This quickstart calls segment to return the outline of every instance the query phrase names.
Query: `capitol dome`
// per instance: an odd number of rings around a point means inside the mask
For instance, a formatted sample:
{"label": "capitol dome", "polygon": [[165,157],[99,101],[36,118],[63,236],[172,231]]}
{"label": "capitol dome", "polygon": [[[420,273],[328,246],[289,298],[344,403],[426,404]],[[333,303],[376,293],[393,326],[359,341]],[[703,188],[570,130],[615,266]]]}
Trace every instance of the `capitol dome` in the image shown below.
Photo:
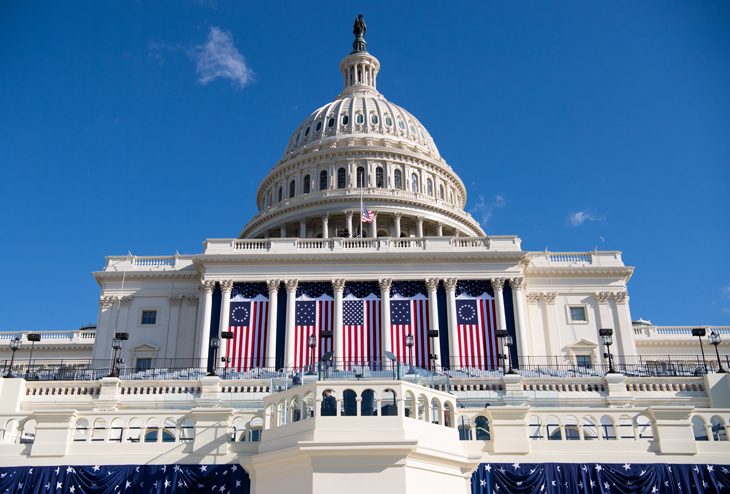
{"label": "capitol dome", "polygon": [[[307,117],[290,136],[281,159],[263,179],[257,191],[258,212],[239,234],[239,238],[296,237],[300,238],[369,237],[485,236],[479,224],[465,211],[466,191],[462,181],[442,158],[429,132],[411,113],[389,101],[377,91],[377,76],[380,69],[380,62],[368,52],[363,37],[358,37],[353,44],[353,51],[339,63],[344,82],[342,94]],[[360,232],[361,201],[374,216],[373,223],[364,224]]]}

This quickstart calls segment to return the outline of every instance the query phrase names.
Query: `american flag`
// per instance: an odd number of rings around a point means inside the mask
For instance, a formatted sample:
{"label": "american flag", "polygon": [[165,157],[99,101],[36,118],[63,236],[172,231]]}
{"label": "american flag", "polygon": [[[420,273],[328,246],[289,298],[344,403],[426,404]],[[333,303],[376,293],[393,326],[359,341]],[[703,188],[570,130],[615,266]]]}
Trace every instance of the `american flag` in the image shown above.
{"label": "american flag", "polygon": [[414,344],[412,348],[413,364],[419,367],[430,368],[429,356],[432,352],[427,334],[429,327],[429,305],[428,300],[423,294],[418,294],[408,299],[390,300],[391,316],[391,341],[393,352],[400,362],[409,363],[409,353],[406,344],[406,334],[412,334],[414,338]]}
{"label": "american flag", "polygon": [[340,357],[346,362],[357,363],[365,363],[380,360],[381,356],[381,301],[374,299],[363,299],[359,300],[343,300],[343,343],[344,355]]}
{"label": "american flag", "polygon": [[315,355],[315,362],[317,362],[323,354],[332,350],[333,338],[322,338],[321,331],[333,331],[334,307],[334,300],[330,297],[325,295],[316,300],[306,300],[300,299],[296,300],[294,346],[294,364],[295,368],[311,365],[311,350],[308,346],[308,339],[310,335],[314,334],[316,338]]}
{"label": "american flag", "polygon": [[365,206],[361,204],[362,214],[362,222],[367,223],[372,223],[373,219],[373,213],[368,210]]}
{"label": "american flag", "polygon": [[230,362],[226,363],[227,367],[240,371],[246,371],[252,368],[265,366],[266,350],[268,327],[268,312],[269,302],[267,298],[262,295],[258,295],[253,299],[248,300],[239,295],[230,302],[229,325],[229,331],[233,332],[233,337],[226,346],[226,357],[230,357]]}
{"label": "american flag", "polygon": [[476,367],[482,369],[493,369],[498,367],[498,350],[496,334],[496,315],[493,298],[486,293],[479,297],[473,298],[462,295],[456,301],[457,338],[458,344],[458,355],[456,360],[461,367]]}

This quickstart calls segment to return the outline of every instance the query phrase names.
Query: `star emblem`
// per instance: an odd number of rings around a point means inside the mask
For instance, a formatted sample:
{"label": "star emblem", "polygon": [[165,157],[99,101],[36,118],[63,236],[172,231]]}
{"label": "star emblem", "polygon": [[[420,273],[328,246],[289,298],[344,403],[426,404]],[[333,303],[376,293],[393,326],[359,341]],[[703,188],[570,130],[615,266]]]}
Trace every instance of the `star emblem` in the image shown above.
{"label": "star emblem", "polygon": [[96,472],[100,470],[100,466],[98,465],[96,465],[93,467],[93,471]]}
{"label": "star emblem", "polygon": [[631,466],[631,465],[627,463],[623,465],[623,468],[626,470],[630,470]]}
{"label": "star emblem", "polygon": [[75,487],[73,485],[69,488],[69,492],[74,493],[75,491]]}

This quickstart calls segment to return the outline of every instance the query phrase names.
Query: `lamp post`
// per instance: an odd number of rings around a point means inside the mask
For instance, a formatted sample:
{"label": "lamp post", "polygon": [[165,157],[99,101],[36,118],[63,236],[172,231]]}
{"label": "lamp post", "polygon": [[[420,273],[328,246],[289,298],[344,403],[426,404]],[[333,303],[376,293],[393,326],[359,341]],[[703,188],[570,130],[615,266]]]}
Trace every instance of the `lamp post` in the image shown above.
{"label": "lamp post", "polygon": [[7,378],[12,378],[16,377],[12,374],[12,370],[14,363],[15,353],[21,346],[19,337],[13,337],[10,342],[10,348],[12,352],[11,362],[8,371],[4,377]]}
{"label": "lamp post", "polygon": [[118,352],[122,349],[123,341],[128,340],[128,333],[115,333],[115,334],[112,340],[112,347],[114,351],[113,353],[112,366],[110,374],[108,377],[118,377],[118,372],[117,365],[124,362],[123,358],[118,357]]}
{"label": "lamp post", "polygon": [[409,334],[406,335],[406,346],[408,347],[409,355],[409,370],[406,374],[414,374],[415,372],[414,367],[413,369],[412,352],[412,348],[414,345],[414,339],[413,335],[409,333]]}
{"label": "lamp post", "polygon": [[210,347],[213,351],[213,357],[212,362],[211,369],[208,375],[210,377],[217,376],[215,370],[217,355],[218,350],[220,346],[220,339],[217,337],[212,337],[210,340]]}
{"label": "lamp post", "polygon": [[310,368],[306,375],[315,375],[314,368],[315,351],[316,343],[316,338],[314,334],[311,334],[308,338],[308,346],[310,349],[311,355],[309,364]]}
{"label": "lamp post", "polygon": [[[498,354],[498,359],[502,361],[502,366],[503,374],[506,374],[506,358],[507,356],[503,353],[505,344],[503,339],[501,343],[503,344],[499,345],[500,351]],[[501,339],[505,338],[509,336],[508,331],[504,329],[497,329],[495,332],[496,337]]]}
{"label": "lamp post", "polygon": [[717,373],[724,373],[728,372],[722,367],[718,349],[718,346],[721,342],[721,338],[719,332],[712,331],[710,335],[710,343],[715,347],[718,365],[718,369]]}
{"label": "lamp post", "polygon": [[32,363],[32,359],[34,346],[35,342],[41,341],[41,335],[37,333],[30,333],[26,335],[27,340],[31,342],[31,348],[28,367],[26,371],[26,380],[28,380]]}
{"label": "lamp post", "polygon": [[692,336],[695,336],[699,338],[700,345],[702,356],[703,367],[703,371],[706,375],[707,371],[707,367],[703,348],[702,339],[706,334],[706,328],[692,328]]}
{"label": "lamp post", "polygon": [[[227,366],[232,360],[230,357],[224,356],[221,358],[221,362],[224,363],[224,380],[227,375]],[[227,340],[231,340],[234,336],[233,332],[229,331],[222,331],[221,334],[221,338]],[[225,347],[228,348],[228,343]],[[214,361],[215,363],[215,358]]]}
{"label": "lamp post", "polygon": [[505,344],[507,348],[507,354],[509,365],[509,370],[505,373],[508,374],[515,374],[515,372],[513,368],[511,357],[511,347],[513,344],[513,340],[512,336],[508,335],[505,338]]}
{"label": "lamp post", "polygon": [[599,330],[599,335],[601,336],[603,343],[606,347],[606,353],[604,353],[604,358],[608,358],[609,364],[609,369],[606,373],[616,373],[612,361],[612,355],[610,351],[610,347],[613,342],[612,336],[613,332],[613,328],[603,328]]}

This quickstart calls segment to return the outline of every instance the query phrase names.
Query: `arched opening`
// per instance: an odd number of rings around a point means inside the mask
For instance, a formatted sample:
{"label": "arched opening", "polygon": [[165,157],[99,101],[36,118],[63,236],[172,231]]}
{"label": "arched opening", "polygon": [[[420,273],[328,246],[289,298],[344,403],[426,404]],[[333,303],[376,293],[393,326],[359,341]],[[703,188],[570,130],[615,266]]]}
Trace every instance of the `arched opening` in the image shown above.
{"label": "arched opening", "polygon": [[278,192],[278,202],[281,202],[283,198],[283,189],[280,185]]}
{"label": "arched opening", "polygon": [[156,418],[149,418],[146,424],[144,438],[144,442],[157,442],[158,438],[159,424],[159,420]]}
{"label": "arched opening", "polygon": [[335,394],[333,390],[329,389],[322,392],[321,413],[322,416],[337,416],[337,402]]}
{"label": "arched opening", "polygon": [[580,433],[577,419],[572,416],[567,416],[564,421],[564,425],[566,440],[580,440]]}
{"label": "arched opening", "polygon": [[106,422],[103,418],[99,418],[94,421],[93,428],[91,434],[91,441],[106,441]]}
{"label": "arched opening", "polygon": [[619,433],[621,439],[635,439],[635,435],[633,423],[630,417],[626,415],[624,415],[619,418]]}
{"label": "arched opening", "polygon": [[480,415],[475,418],[475,424],[476,440],[490,440],[490,436],[489,423],[486,417]]}
{"label": "arched opening", "polygon": [[583,432],[584,440],[593,440],[598,439],[598,432],[596,420],[590,416],[585,416],[583,419]]}
{"label": "arched opening", "polygon": [[310,193],[311,189],[311,178],[309,174],[304,177],[303,186],[303,193],[306,194]]}
{"label": "arched opening", "polygon": [[310,391],[310,392],[306,393],[303,399],[303,412],[304,416],[303,419],[307,419],[314,416],[314,393]]}
{"label": "arched opening", "polygon": [[[76,421],[75,427],[73,435],[73,441],[87,441],[89,434],[89,423],[87,419],[81,418]],[[17,424],[14,429],[17,431]]]}
{"label": "arched opening", "polygon": [[440,425],[442,422],[442,408],[439,400],[434,397],[431,401],[431,408],[430,406],[431,414],[431,423]]}
{"label": "arched opening", "polygon": [[722,418],[716,415],[711,418],[711,428],[714,441],[727,441],[726,427]]}
{"label": "arched opening", "polygon": [[610,416],[602,416],[600,422],[601,426],[601,430],[602,436],[604,440],[616,440],[615,430],[613,421]]}
{"label": "arched opening", "polygon": [[391,389],[387,389],[383,391],[381,403],[381,416],[397,416],[398,414],[397,406],[396,401],[396,393]]}
{"label": "arched opening", "polygon": [[360,188],[365,186],[365,171],[364,167],[360,166],[361,167],[358,167],[356,171],[357,187]]}
{"label": "arched opening", "polygon": [[256,417],[251,420],[251,422],[249,427],[250,431],[250,442],[259,442],[261,439],[261,434],[263,427],[263,421],[260,417]]}
{"label": "arched opening", "polygon": [[537,416],[530,416],[528,423],[528,428],[529,438],[533,440],[544,440],[543,434],[542,425],[541,419]]}
{"label": "arched opening", "polygon": [[427,192],[428,196],[432,197],[433,195],[433,183],[431,179],[427,179]]}
{"label": "arched opening", "polygon": [[472,440],[471,426],[469,417],[463,415],[458,418],[458,424],[459,440]]}
{"label": "arched opening", "polygon": [[384,172],[382,167],[378,167],[377,166],[375,175],[376,183],[376,187],[381,188],[385,187],[384,186]]}
{"label": "arched opening", "polygon": [[128,424],[127,431],[127,441],[129,442],[136,443],[140,441],[141,434],[142,424],[141,420],[137,418],[131,418]]}
{"label": "arched opening", "polygon": [[367,389],[362,392],[361,401],[361,410],[360,412],[361,416],[372,416],[376,415],[375,391]]}
{"label": "arched opening", "polygon": [[246,442],[246,420],[242,417],[235,417],[232,424],[231,437],[231,442]]}
{"label": "arched opening", "polygon": [[293,198],[295,195],[295,193],[296,185],[294,180],[292,180],[289,185],[289,198]]}
{"label": "arched opening", "polygon": [[402,174],[400,170],[395,170],[394,173],[394,188],[401,190],[402,190],[403,186],[402,185]]}
{"label": "arched opening", "polygon": [[414,172],[411,177],[411,186],[412,192],[416,193],[419,191],[418,182],[418,177]]}
{"label": "arched opening", "polygon": [[645,415],[638,415],[636,418],[636,422],[639,435],[639,438],[649,439],[653,439],[653,430],[650,418]]}
{"label": "arched opening", "polygon": [[28,419],[23,423],[22,430],[20,437],[20,444],[31,444],[34,442],[36,431],[37,425],[37,421],[34,419]]}
{"label": "arched opening", "polygon": [[122,442],[124,430],[124,424],[121,418],[114,418],[111,423],[109,439],[110,442]]}
{"label": "arched opening", "polygon": [[417,418],[421,421],[428,421],[428,415],[429,417],[428,408],[428,399],[423,395],[418,396],[418,413]]}
{"label": "arched opening", "polygon": [[449,428],[453,427],[452,422],[453,411],[453,407],[451,403],[445,401],[444,406],[444,416],[443,423],[445,427],[449,427]]}
{"label": "arched opening", "polygon": [[357,394],[352,390],[347,389],[343,392],[343,396],[342,405],[341,415],[346,416],[357,416]]}
{"label": "arched opening", "polygon": [[692,417],[691,422],[695,441],[707,441],[709,440],[707,432],[706,424],[704,420],[701,416],[696,415]]}
{"label": "arched opening", "polygon": [[319,179],[319,189],[320,191],[325,190],[328,188],[328,173],[325,169],[320,172]]}
{"label": "arched opening", "polygon": [[546,421],[546,431],[548,440],[562,440],[562,435],[560,427],[560,422],[558,418],[554,416],[549,416]]}
{"label": "arched opening", "polygon": [[162,439],[161,437],[163,443],[175,442],[177,434],[176,433],[177,423],[175,419],[171,418],[166,418],[163,424],[162,435]]}
{"label": "arched opening", "polygon": [[344,167],[338,169],[337,176],[337,188],[345,188],[346,186],[346,171]]}
{"label": "arched opening", "polygon": [[444,190],[443,185],[440,185],[439,188],[439,198],[440,200],[444,200]]}
{"label": "arched opening", "polygon": [[292,417],[291,423],[296,422],[301,420],[301,405],[302,407],[301,399],[296,395],[292,400],[290,407],[291,409],[291,419]]}
{"label": "arched opening", "polygon": [[194,439],[195,431],[195,421],[191,418],[186,418],[181,421],[180,436],[180,441],[191,441]]}

